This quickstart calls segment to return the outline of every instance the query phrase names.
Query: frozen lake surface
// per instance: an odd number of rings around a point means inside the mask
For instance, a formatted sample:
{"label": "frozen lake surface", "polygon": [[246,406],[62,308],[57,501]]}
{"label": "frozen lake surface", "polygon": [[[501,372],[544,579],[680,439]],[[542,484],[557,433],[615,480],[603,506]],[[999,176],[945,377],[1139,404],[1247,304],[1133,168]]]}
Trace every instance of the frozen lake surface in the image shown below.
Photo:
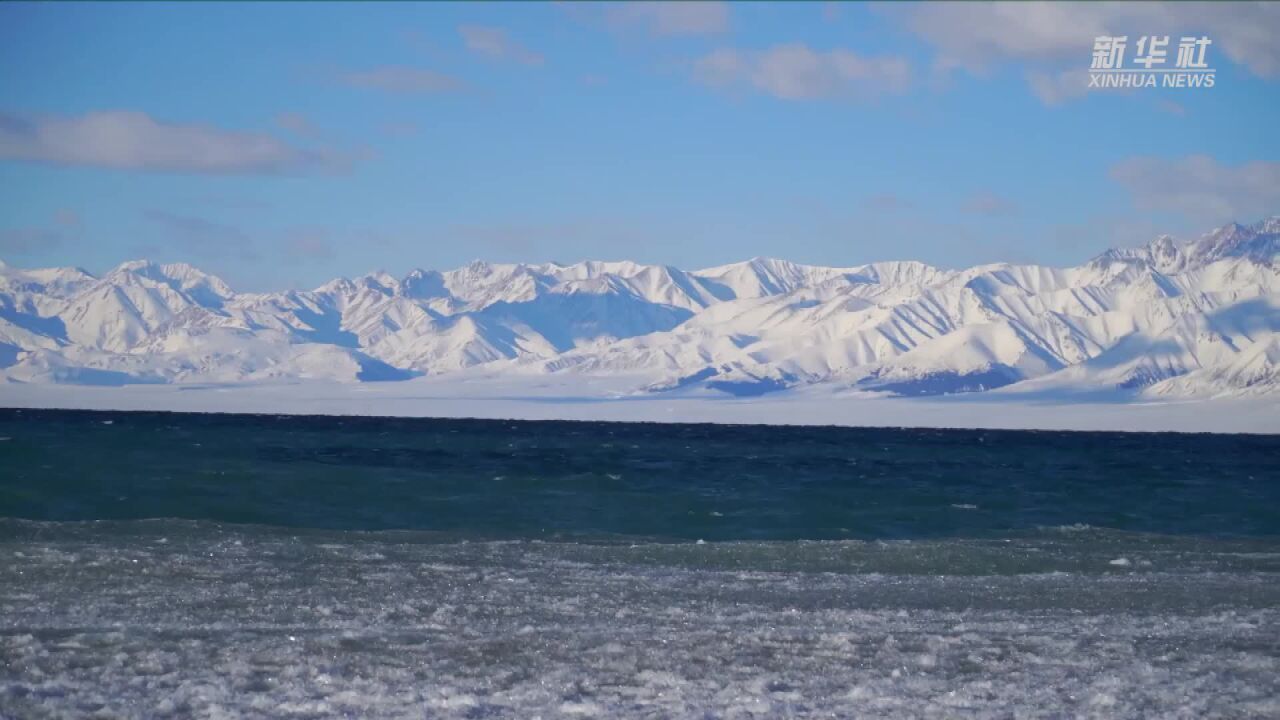
{"label": "frozen lake surface", "polygon": [[184,521],[66,524],[5,521],[0,549],[0,706],[9,717],[447,717],[451,718],[620,717],[1275,717],[1280,711],[1280,551],[1275,542],[1182,540],[1079,529],[1048,531],[1020,541],[752,542],[584,545],[527,541],[446,543],[410,533],[292,532]]}
{"label": "frozen lake surface", "polygon": [[1270,437],[785,428],[5,411],[0,417],[0,717],[520,718],[1039,717],[1263,718],[1280,716],[1280,493],[1274,464],[1280,439]]}

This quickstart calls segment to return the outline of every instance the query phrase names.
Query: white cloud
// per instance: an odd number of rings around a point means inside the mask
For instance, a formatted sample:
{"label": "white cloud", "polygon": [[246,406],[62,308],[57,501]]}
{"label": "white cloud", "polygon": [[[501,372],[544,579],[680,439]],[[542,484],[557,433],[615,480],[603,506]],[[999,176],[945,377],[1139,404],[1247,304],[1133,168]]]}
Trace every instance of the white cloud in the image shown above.
{"label": "white cloud", "polygon": [[993,64],[1010,59],[1033,60],[1060,59],[1078,57],[1087,62],[1094,37],[1108,32],[1102,17],[1109,12],[1104,8],[1066,3],[1029,2],[1025,3],[946,3],[914,5],[891,10],[903,13],[907,27],[936,48],[938,65],[944,68],[964,68],[976,73],[984,73]]}
{"label": "white cloud", "polygon": [[160,210],[147,210],[143,216],[162,230],[166,244],[181,247],[186,252],[199,257],[237,257],[248,260],[253,260],[259,257],[253,242],[247,234],[239,228],[200,217],[178,214]]}
{"label": "white cloud", "polygon": [[1028,80],[1036,94],[1052,104],[1079,95],[1070,76],[1063,70],[1087,69],[1094,38],[1100,35],[1206,35],[1211,39],[1210,64],[1217,52],[1262,78],[1280,77],[1280,3],[1257,2],[1213,3],[1103,3],[996,2],[990,3],[921,3],[887,7],[887,12],[900,17],[908,28],[936,48],[936,67],[943,71],[960,68],[981,76],[1002,63],[1029,64]]}
{"label": "white cloud", "polygon": [[292,259],[305,262],[325,260],[332,258],[334,254],[333,246],[329,234],[326,230],[318,228],[292,228],[286,235],[283,248],[286,256]]}
{"label": "white cloud", "polygon": [[380,128],[380,132],[387,137],[398,138],[403,138],[416,136],[420,132],[421,128],[417,122],[406,120],[402,120],[383,123]]}
{"label": "white cloud", "polygon": [[696,79],[705,84],[720,87],[726,87],[741,81],[744,76],[750,72],[750,62],[744,53],[730,48],[722,48],[711,52],[694,62],[694,74]]}
{"label": "white cloud", "polygon": [[915,206],[913,202],[897,194],[885,192],[873,195],[863,199],[862,206],[868,210],[894,212],[912,209]]}
{"label": "white cloud", "polygon": [[988,191],[983,191],[970,196],[964,204],[964,210],[970,213],[991,216],[999,216],[1012,214],[1017,211],[1016,204],[1007,198]]}
{"label": "white cloud", "polygon": [[25,255],[34,253],[40,250],[59,246],[63,243],[64,239],[61,233],[54,229],[38,227],[25,227],[21,228],[6,228],[0,229],[0,250],[7,255]]}
{"label": "white cloud", "polygon": [[1083,69],[1054,72],[1031,71],[1027,73],[1027,80],[1033,92],[1045,105],[1054,106],[1083,96],[1089,93],[1089,72]]}
{"label": "white cloud", "polygon": [[338,75],[338,80],[350,86],[401,94],[437,93],[454,91],[463,88],[463,83],[457,78],[427,69],[405,66],[384,66],[368,70],[344,72]]}
{"label": "white cloud", "polygon": [[632,2],[611,4],[607,10],[607,19],[613,24],[619,26],[637,26],[643,28],[653,35],[664,36],[689,35],[709,35],[727,32],[730,24],[728,3],[716,1],[680,2]]}
{"label": "white cloud", "polygon": [[53,215],[51,224],[40,227],[6,228],[0,229],[0,250],[6,254],[19,255],[26,255],[62,245],[68,242],[78,240],[82,233],[83,225],[79,214],[68,208],[59,208]]}
{"label": "white cloud", "polygon": [[77,229],[82,226],[82,221],[80,215],[74,210],[67,208],[59,208],[54,215],[54,221],[56,225],[66,228]]}
{"label": "white cloud", "polygon": [[1256,161],[1233,166],[1223,164],[1206,155],[1194,155],[1174,160],[1149,157],[1130,158],[1114,165],[1110,170],[1109,177],[1129,190],[1138,209],[1171,211],[1201,224],[1215,224],[1232,220],[1244,222],[1280,212],[1280,162]]}
{"label": "white cloud", "polygon": [[910,69],[906,59],[890,56],[864,57],[847,50],[816,51],[802,44],[779,45],[762,52],[750,52],[727,48],[717,49],[694,62],[694,78],[712,87],[729,88],[744,84],[758,91],[783,99],[795,100],[831,97],[873,97],[887,93],[903,93],[910,82]]}
{"label": "white cloud", "polygon": [[315,137],[319,135],[319,130],[309,119],[306,115],[294,112],[284,112],[276,116],[276,124],[281,128],[297,135],[304,137]]}
{"label": "white cloud", "polygon": [[178,124],[159,121],[140,111],[98,111],[79,116],[47,116],[27,117],[0,112],[0,159],[39,162],[61,165],[102,167],[115,169],[215,174],[298,174],[339,171],[348,169],[353,159],[327,148],[308,149],[292,145],[266,133],[228,130],[200,124]]}
{"label": "white cloud", "polygon": [[527,65],[542,65],[545,60],[543,55],[532,51],[510,38],[504,30],[500,28],[467,25],[459,27],[459,31],[468,50],[477,54],[496,60],[508,60]]}

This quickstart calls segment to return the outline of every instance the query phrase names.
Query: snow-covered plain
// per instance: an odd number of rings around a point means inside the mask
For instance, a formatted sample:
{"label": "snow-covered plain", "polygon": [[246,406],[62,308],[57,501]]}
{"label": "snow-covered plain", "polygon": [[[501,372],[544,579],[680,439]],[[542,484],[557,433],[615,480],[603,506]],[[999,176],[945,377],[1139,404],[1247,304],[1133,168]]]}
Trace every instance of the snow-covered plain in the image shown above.
{"label": "snow-covered plain", "polygon": [[1280,416],[1274,396],[1188,400],[1126,401],[1123,397],[1088,399],[1019,398],[976,393],[923,398],[841,397],[820,386],[748,398],[653,394],[617,397],[607,388],[620,383],[600,380],[532,387],[522,382],[419,378],[401,383],[360,384],[317,381],[255,385],[147,385],[112,388],[59,385],[0,385],[0,406],[38,408],[325,415],[358,415],[543,420],[613,421],[1065,430],[1245,433],[1280,433]]}
{"label": "snow-covered plain", "polygon": [[696,271],[627,262],[495,265],[479,262],[448,272],[416,270],[398,279],[384,272],[329,282],[315,290],[258,294],[236,293],[221,280],[186,264],[126,263],[99,277],[75,268],[22,270],[0,265],[0,404],[10,406],[589,419],[1143,430],[1280,432],[1280,216],[1247,227],[1232,223],[1186,243],[1163,236],[1140,248],[1109,251],[1075,268],[997,264],[952,271],[906,261],[827,269],[765,258]]}

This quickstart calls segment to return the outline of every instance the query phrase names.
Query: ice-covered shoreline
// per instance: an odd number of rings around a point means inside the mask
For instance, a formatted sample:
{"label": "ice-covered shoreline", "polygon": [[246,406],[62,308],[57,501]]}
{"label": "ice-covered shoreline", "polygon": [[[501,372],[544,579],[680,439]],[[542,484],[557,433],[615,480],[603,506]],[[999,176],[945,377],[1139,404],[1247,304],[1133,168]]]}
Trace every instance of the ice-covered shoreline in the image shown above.
{"label": "ice-covered shoreline", "polygon": [[[1240,553],[1236,543],[1172,538],[1151,546],[1142,537],[1070,532],[1029,549],[1047,571],[995,572],[991,562],[1017,554],[1022,545],[958,543],[809,543],[610,546],[525,543],[418,544],[377,533],[312,533],[151,521],[138,533],[49,522],[0,533],[0,579],[24,579],[0,584],[0,658],[13,672],[0,689],[0,714],[54,718],[64,713],[159,717],[357,716],[370,718],[683,717],[1055,717],[1260,717],[1275,714],[1279,664],[1273,554]],[[831,564],[853,566],[863,557],[910,555],[971,565],[961,573],[901,572],[891,562],[870,572],[832,571]]]}
{"label": "ice-covered shoreline", "polygon": [[392,383],[360,384],[317,381],[258,384],[208,384],[101,387],[13,383],[0,385],[0,407],[25,408],[460,418],[787,425],[809,425],[1151,432],[1280,433],[1280,414],[1272,397],[1135,402],[1105,395],[1077,397],[1002,393],[987,393],[924,398],[892,398],[861,394],[841,395],[826,388],[786,391],[753,398],[735,398],[706,394],[623,394],[628,378],[599,379],[573,378],[574,382],[518,381],[478,378],[459,384],[453,376]]}

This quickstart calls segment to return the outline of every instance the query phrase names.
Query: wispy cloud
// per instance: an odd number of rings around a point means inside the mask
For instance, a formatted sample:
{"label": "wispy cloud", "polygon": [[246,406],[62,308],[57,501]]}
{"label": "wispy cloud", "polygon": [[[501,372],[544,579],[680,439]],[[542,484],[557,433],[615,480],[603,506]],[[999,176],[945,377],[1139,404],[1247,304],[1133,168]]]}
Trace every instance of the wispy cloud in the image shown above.
{"label": "wispy cloud", "polygon": [[330,259],[335,253],[327,230],[315,228],[294,228],[286,233],[283,245],[284,254],[291,259],[306,262],[313,262]]}
{"label": "wispy cloud", "polygon": [[0,229],[0,251],[7,255],[27,255],[43,248],[50,248],[62,245],[64,241],[62,233],[48,227],[24,227],[20,228],[8,228]]}
{"label": "wispy cloud", "polygon": [[83,166],[130,170],[208,174],[306,174],[348,171],[357,158],[329,148],[307,148],[292,144],[266,133],[223,129],[207,125],[162,122],[138,111],[113,110],[93,112],[78,116],[24,116],[0,112],[0,160],[17,160],[69,166]]}
{"label": "wispy cloud", "polygon": [[958,68],[982,76],[996,66],[1011,63],[1025,66],[1030,87],[1046,104],[1056,104],[1087,94],[1087,87],[1077,87],[1075,70],[1087,69],[1094,37],[1102,35],[1207,34],[1213,42],[1213,49],[1262,78],[1280,77],[1280,44],[1274,41],[1280,34],[1280,4],[1264,2],[1209,3],[1125,3],[994,2],[990,3],[921,3],[887,6],[885,12],[900,18],[906,27],[935,48],[935,68],[943,72]]}
{"label": "wispy cloud", "polygon": [[285,112],[277,115],[275,120],[277,125],[281,128],[302,137],[314,138],[320,134],[318,129],[310,120],[307,116],[301,113],[291,112]]}
{"label": "wispy cloud", "polygon": [[59,208],[54,215],[54,223],[60,227],[72,230],[79,230],[82,226],[82,220],[79,214],[73,210],[68,208]]}
{"label": "wispy cloud", "polygon": [[192,205],[224,211],[259,211],[273,208],[274,204],[260,197],[245,193],[225,192],[217,192],[182,196],[174,199],[175,203],[183,205]]}
{"label": "wispy cloud", "polygon": [[1139,209],[1169,211],[1201,224],[1214,224],[1231,220],[1253,218],[1274,214],[1280,209],[1280,162],[1255,161],[1233,166],[1224,164],[1207,155],[1194,155],[1178,159],[1143,157],[1128,158],[1110,168],[1110,178],[1127,189]]}
{"label": "wispy cloud", "polygon": [[892,193],[881,193],[865,198],[861,203],[864,208],[875,211],[895,212],[909,209],[914,206],[911,201],[899,195]]}
{"label": "wispy cloud", "polygon": [[236,257],[252,261],[260,256],[248,234],[236,227],[200,217],[173,213],[160,210],[148,210],[142,215],[163,233],[164,245],[177,246],[190,255],[208,258]]}
{"label": "wispy cloud", "polygon": [[545,60],[543,55],[533,51],[510,38],[505,30],[495,27],[465,25],[458,28],[468,50],[474,53],[494,60],[511,61],[526,65],[535,66],[544,64]]}
{"label": "wispy cloud", "polygon": [[781,99],[800,100],[834,97],[869,98],[885,94],[901,94],[910,84],[910,66],[904,58],[893,56],[865,57],[844,49],[816,51],[803,44],[778,45],[760,53],[721,47],[694,62],[694,77],[705,85],[721,88],[746,87]]}
{"label": "wispy cloud", "polygon": [[427,94],[457,91],[465,88],[465,83],[455,77],[427,69],[408,66],[385,66],[367,70],[342,72],[336,78],[348,86],[400,94]]}
{"label": "wispy cloud", "polygon": [[402,138],[415,136],[420,132],[420,128],[419,124],[413,121],[403,120],[405,121],[391,121],[382,124],[379,129],[381,133],[385,136],[393,138]]}
{"label": "wispy cloud", "polygon": [[83,224],[79,214],[68,208],[61,208],[55,212],[50,223],[44,226],[0,229],[0,251],[7,255],[28,255],[40,250],[61,246],[68,242],[76,240],[82,235]]}
{"label": "wispy cloud", "polygon": [[606,12],[607,21],[614,26],[642,28],[650,34],[657,36],[712,35],[728,32],[730,25],[730,11],[727,3],[714,1],[682,2],[628,2],[609,5]]}
{"label": "wispy cloud", "polygon": [[1014,214],[1017,210],[1017,206],[1009,199],[989,191],[983,191],[974,194],[965,201],[963,208],[968,213],[990,216],[1000,216]]}
{"label": "wispy cloud", "polygon": [[152,209],[144,212],[143,217],[159,231],[150,243],[135,249],[143,255],[197,257],[232,267],[234,263],[272,258],[285,263],[316,263],[331,259],[336,255],[334,233],[331,229],[321,226],[298,226],[275,230],[247,230],[240,226],[198,215]]}
{"label": "wispy cloud", "polygon": [[1085,96],[1089,93],[1089,73],[1085,68],[1053,72],[1033,71],[1027,72],[1027,79],[1032,91],[1045,105],[1055,106],[1071,100]]}
{"label": "wispy cloud", "polygon": [[993,3],[938,4],[888,8],[891,13],[900,13],[908,28],[935,48],[937,65],[945,69],[962,68],[978,74],[985,73],[995,64],[1009,60],[1053,60],[1076,59],[1087,62],[1093,37],[1107,33],[1106,17],[1113,11],[1077,3],[1028,2],[1015,4]]}

